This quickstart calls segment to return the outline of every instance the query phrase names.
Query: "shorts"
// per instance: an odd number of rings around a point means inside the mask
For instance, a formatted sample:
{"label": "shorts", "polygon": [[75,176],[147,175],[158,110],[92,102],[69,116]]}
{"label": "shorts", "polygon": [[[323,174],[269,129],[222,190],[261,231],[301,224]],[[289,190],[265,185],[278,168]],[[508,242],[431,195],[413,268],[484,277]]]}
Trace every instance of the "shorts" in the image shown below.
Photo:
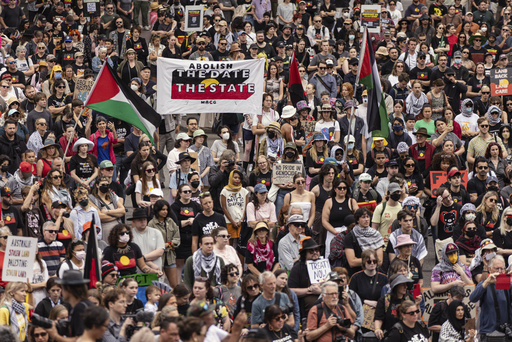
{"label": "shorts", "polygon": [[232,239],[237,239],[240,235],[240,229],[234,229],[232,224],[231,223],[227,223],[227,226],[228,232],[231,236]]}
{"label": "shorts", "polygon": [[244,141],[250,141],[254,140],[255,137],[251,130],[243,129],[243,137]]}
{"label": "shorts", "polygon": [[176,263],[168,264],[167,260],[164,259],[164,267],[162,268],[169,269],[176,268]]}

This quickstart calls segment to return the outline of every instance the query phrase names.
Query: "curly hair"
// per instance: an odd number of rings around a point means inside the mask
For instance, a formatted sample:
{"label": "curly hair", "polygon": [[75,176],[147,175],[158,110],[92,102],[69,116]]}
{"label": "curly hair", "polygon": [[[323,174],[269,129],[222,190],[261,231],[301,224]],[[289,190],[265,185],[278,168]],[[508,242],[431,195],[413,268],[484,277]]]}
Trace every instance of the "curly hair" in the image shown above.
{"label": "curly hair", "polygon": [[131,229],[128,225],[124,224],[118,224],[112,228],[108,237],[108,244],[112,247],[116,247],[119,240],[119,235],[122,229],[125,228],[127,229],[130,238],[128,242],[129,243],[132,241],[133,237]]}
{"label": "curly hair", "polygon": [[458,165],[456,156],[452,153],[443,152],[439,152],[434,155],[432,159],[432,170],[436,171],[440,171],[441,169],[441,165],[442,161],[446,161],[447,160],[449,161],[449,165]]}
{"label": "curly hair", "polygon": [[498,143],[494,142],[490,142],[492,143],[489,143],[485,152],[485,157],[486,159],[490,159],[491,157],[491,149],[493,146],[497,146],[498,148],[498,157],[501,159],[503,159],[503,151],[501,147]]}

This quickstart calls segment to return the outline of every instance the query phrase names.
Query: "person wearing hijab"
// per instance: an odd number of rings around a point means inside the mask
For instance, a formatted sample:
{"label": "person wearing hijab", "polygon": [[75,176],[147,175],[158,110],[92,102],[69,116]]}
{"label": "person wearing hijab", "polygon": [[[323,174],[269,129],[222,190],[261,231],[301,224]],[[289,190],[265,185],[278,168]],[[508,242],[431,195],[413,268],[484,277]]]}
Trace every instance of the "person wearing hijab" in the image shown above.
{"label": "person wearing hijab", "polygon": [[471,278],[471,273],[468,267],[460,262],[459,257],[459,249],[455,243],[449,242],[443,246],[442,259],[432,270],[431,283],[431,287],[434,293],[444,293],[452,287],[457,285],[461,286],[474,284]]}
{"label": "person wearing hijab", "polygon": [[475,253],[478,248],[480,248],[481,238],[477,234],[477,226],[476,222],[469,221],[463,226],[462,234],[456,242],[457,246],[458,246],[461,253],[460,258],[462,263],[469,266],[472,260],[475,256]]}
{"label": "person wearing hijab", "polygon": [[466,317],[466,311],[465,306],[462,302],[458,300],[453,300],[448,306],[448,320],[443,323],[440,333],[439,342],[451,342],[458,341],[473,342],[475,335],[475,330],[473,329],[465,330],[464,325],[466,324],[465,320],[471,317]]}
{"label": "person wearing hijab", "polygon": [[501,110],[498,106],[494,105],[490,106],[486,114],[486,115],[489,120],[490,127],[489,128],[489,132],[490,134],[499,133],[500,129],[503,124],[501,118],[502,111]]}
{"label": "person wearing hijab", "polygon": [[246,214],[246,207],[249,202],[249,191],[242,186],[243,175],[241,171],[237,170],[232,170],[229,176],[228,185],[224,187],[220,194],[220,200],[223,212],[224,212],[225,218],[227,224],[228,232],[231,236],[230,243],[233,245],[240,235],[241,225],[245,218]]}

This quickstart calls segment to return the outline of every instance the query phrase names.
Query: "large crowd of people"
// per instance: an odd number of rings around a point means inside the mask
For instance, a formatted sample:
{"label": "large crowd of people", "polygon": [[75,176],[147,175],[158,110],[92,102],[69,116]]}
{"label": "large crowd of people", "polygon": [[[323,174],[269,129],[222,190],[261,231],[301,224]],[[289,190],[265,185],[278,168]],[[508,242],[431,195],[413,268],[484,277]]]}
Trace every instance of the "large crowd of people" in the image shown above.
{"label": "large crowd of people", "polygon": [[[32,277],[25,282],[0,281],[0,340],[9,342],[220,341],[361,341],[375,338],[403,342],[484,342],[512,336],[510,269],[512,250],[512,139],[511,134],[512,96],[492,96],[491,74],[507,69],[512,52],[512,1],[413,0],[411,5],[395,0],[374,0],[380,8],[380,31],[370,35],[388,116],[389,136],[376,136],[368,120],[368,89],[356,82],[363,41],[360,0],[239,0],[163,1],[3,0],[1,6],[0,35],[0,269],[3,265],[9,235],[38,238]],[[266,59],[261,113],[218,113],[212,123],[204,116],[161,113],[162,120],[153,138],[124,121],[87,108],[74,94],[79,80],[95,80],[103,65],[111,62],[121,81],[155,109],[158,57],[212,62]],[[101,280],[93,284],[85,272],[91,233],[96,232]],[[290,70],[295,56],[305,99],[294,103],[289,88]],[[203,5],[202,31],[187,31],[188,6]],[[274,178],[274,165],[290,164],[297,172],[289,177]],[[310,271],[327,259],[332,268],[322,280]],[[439,299],[433,309],[420,290],[427,285]],[[429,281],[424,282],[423,264],[434,261]]]}

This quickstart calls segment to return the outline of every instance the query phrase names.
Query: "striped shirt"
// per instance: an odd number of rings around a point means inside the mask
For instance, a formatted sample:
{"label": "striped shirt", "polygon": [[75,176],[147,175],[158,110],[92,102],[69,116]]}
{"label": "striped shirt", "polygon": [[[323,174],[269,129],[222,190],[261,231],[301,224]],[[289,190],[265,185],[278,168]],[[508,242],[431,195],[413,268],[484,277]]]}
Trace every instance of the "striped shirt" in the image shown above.
{"label": "striped shirt", "polygon": [[59,241],[53,241],[48,245],[44,239],[45,238],[41,238],[38,243],[39,254],[40,254],[42,258],[46,263],[48,270],[49,276],[53,276],[55,275],[62,258],[65,258],[65,254],[66,252],[63,244]]}

